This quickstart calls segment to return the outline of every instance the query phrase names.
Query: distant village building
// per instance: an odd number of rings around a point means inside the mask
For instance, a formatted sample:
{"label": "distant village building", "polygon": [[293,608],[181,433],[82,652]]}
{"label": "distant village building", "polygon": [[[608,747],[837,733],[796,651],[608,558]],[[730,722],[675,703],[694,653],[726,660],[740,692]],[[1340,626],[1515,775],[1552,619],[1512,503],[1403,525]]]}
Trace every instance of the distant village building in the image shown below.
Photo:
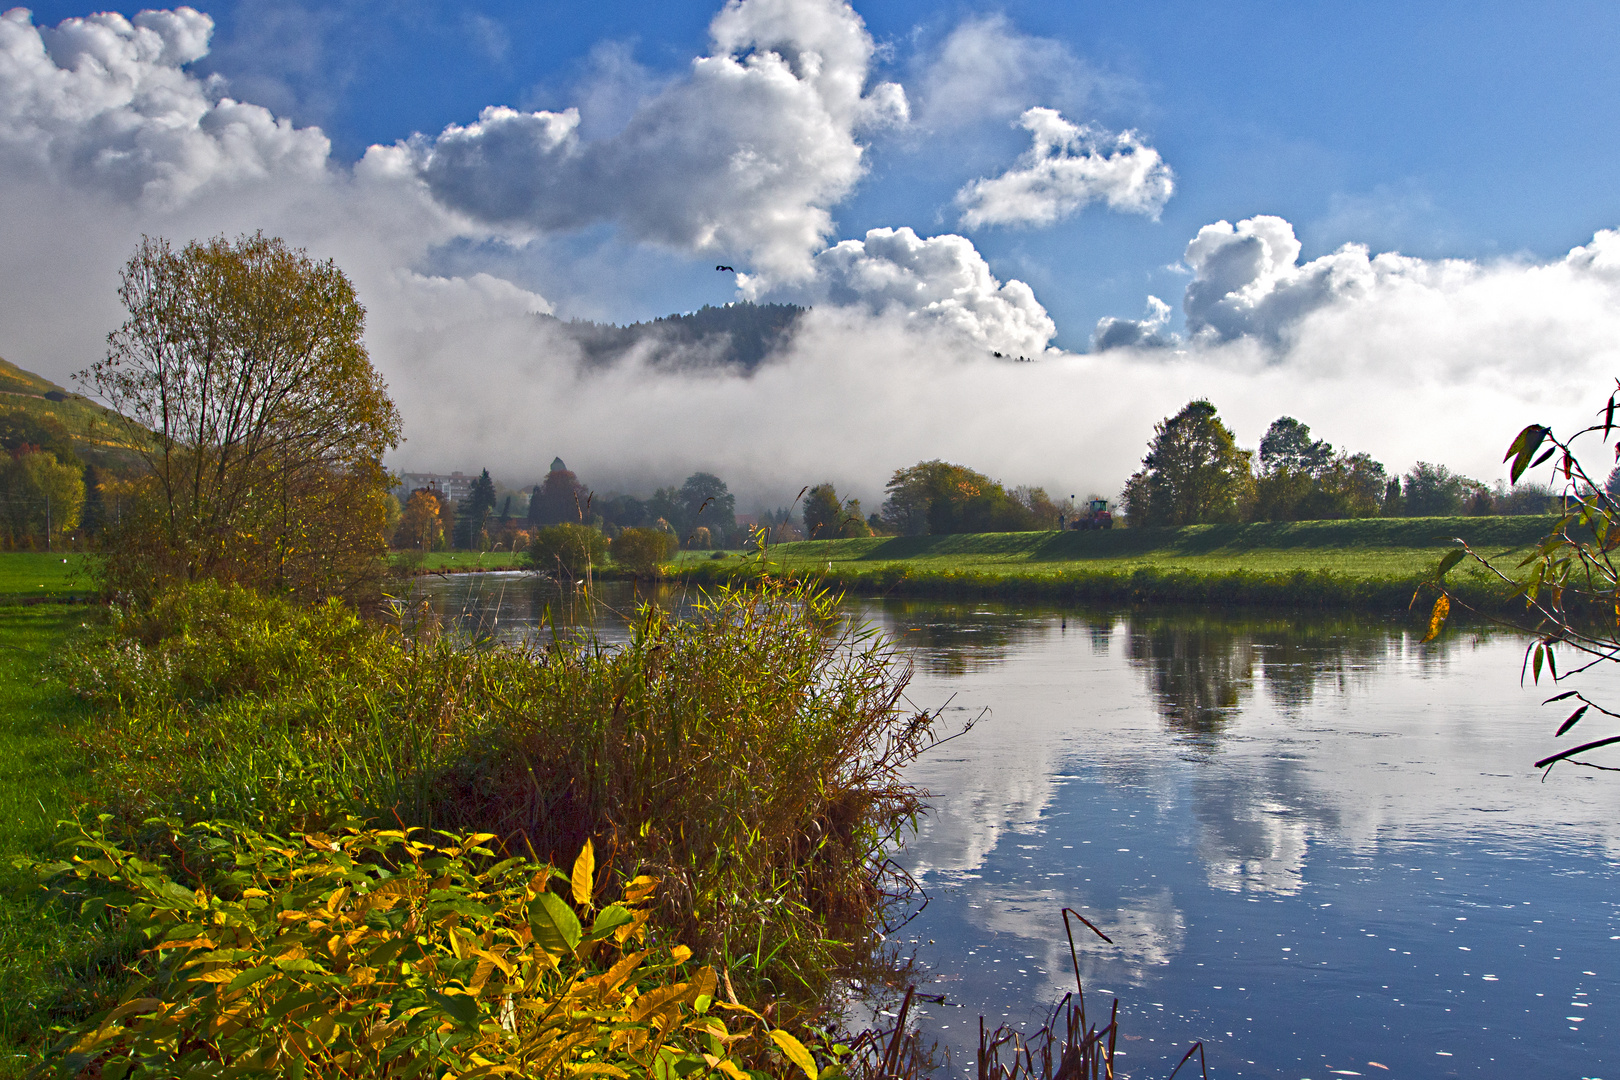
{"label": "distant village building", "polygon": [[424,488],[431,490],[442,499],[447,499],[458,503],[469,497],[477,477],[457,471],[448,474],[403,472],[400,477],[400,483],[394,490],[403,502],[411,492]]}

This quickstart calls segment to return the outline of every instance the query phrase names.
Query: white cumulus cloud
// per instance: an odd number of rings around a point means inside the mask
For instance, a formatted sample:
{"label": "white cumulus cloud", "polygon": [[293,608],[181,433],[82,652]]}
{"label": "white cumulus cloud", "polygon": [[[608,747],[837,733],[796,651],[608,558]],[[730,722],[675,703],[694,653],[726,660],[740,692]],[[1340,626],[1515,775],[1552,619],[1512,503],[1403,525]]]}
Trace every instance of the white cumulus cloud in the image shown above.
{"label": "white cumulus cloud", "polygon": [[898,84],[867,85],[875,46],[860,17],[843,0],[730,0],[711,23],[712,54],[694,60],[687,78],[675,81],[638,107],[620,132],[595,141],[580,139],[578,112],[521,112],[505,108],[487,108],[477,121],[367,152],[376,170],[416,172],[439,201],[486,223],[548,231],[612,222],[634,238],[683,250],[750,259],[760,270],[785,279],[803,275],[834,229],[829,208],[847,196],[865,171],[861,130],[906,119],[907,101]]}
{"label": "white cumulus cloud", "polygon": [[[795,288],[774,294],[810,303],[862,309],[874,315],[895,315],[912,325],[946,333],[990,351],[1032,356],[1042,353],[1055,332],[1055,325],[1028,285],[1019,280],[999,281],[970,240],[954,234],[922,238],[911,227],[871,229],[863,239],[844,240],[815,256],[813,277]],[[744,277],[744,292],[761,293],[758,283]]]}
{"label": "white cumulus cloud", "polygon": [[1143,143],[1135,131],[1109,133],[1090,126],[1069,123],[1054,109],[1036,106],[1025,111],[1018,123],[1032,134],[1033,143],[1012,168],[997,177],[974,180],[957,192],[956,201],[962,208],[962,223],[970,229],[986,225],[1047,226],[1066,218],[1092,202],[1101,202],[1118,211],[1156,216],[1174,192],[1174,175],[1157,150]]}
{"label": "white cumulus cloud", "polygon": [[17,8],[0,15],[0,157],[38,179],[99,191],[154,207],[174,206],[208,185],[287,177],[316,178],[324,172],[330,143],[319,129],[298,129],[264,109],[225,97],[221,82],[198,80],[183,68],[206,54],[214,23],[207,15],[183,6],[172,11],[142,11],[131,20],[113,12],[68,19],[53,28],[35,27],[27,9]]}

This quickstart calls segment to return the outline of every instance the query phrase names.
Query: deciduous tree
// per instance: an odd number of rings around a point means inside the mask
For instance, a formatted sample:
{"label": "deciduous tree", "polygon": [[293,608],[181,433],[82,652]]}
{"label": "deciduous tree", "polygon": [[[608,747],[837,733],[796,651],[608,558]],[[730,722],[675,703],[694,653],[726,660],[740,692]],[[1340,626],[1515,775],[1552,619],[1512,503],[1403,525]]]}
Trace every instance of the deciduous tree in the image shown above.
{"label": "deciduous tree", "polygon": [[172,580],[216,578],[312,598],[334,595],[357,601],[373,595],[382,577],[385,542],[387,477],[380,460],[399,440],[400,418],[362,343],[365,313],[347,277],[330,261],[322,262],[261,233],[229,241],[221,237],[175,249],[164,239],[144,238],[122,271],[119,294],[129,316],[110,336],[107,356],[77,376],[113,406],[149,469],[105,543],[107,584],[116,591],[143,594]]}
{"label": "deciduous tree", "polygon": [[60,462],[55,454],[48,451],[13,451],[0,460],[0,512],[11,543],[39,541],[49,551],[78,525],[85,495],[83,469],[75,463]]}
{"label": "deciduous tree", "polygon": [[1142,470],[1127,483],[1127,512],[1131,525],[1177,525],[1236,520],[1251,481],[1251,452],[1238,448],[1233,434],[1219,418],[1215,407],[1208,400],[1194,400],[1176,414],[1157,424]]}

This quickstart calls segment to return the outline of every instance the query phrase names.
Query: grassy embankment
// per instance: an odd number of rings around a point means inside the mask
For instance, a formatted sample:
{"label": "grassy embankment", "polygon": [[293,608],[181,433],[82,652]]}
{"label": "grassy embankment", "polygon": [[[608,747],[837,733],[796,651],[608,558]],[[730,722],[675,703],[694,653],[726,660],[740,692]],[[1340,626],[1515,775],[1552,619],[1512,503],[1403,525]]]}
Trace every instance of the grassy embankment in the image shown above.
{"label": "grassy embankment", "polygon": [[423,554],[397,552],[390,555],[390,560],[396,569],[416,574],[459,573],[522,569],[527,565],[527,552],[501,552],[444,551]]}
{"label": "grassy embankment", "polygon": [[[675,622],[650,609],[625,648],[471,648],[435,628],[365,624],[341,606],[306,608],[203,585],[162,598],[150,611],[112,615],[111,626],[71,642],[72,630],[100,613],[56,604],[0,604],[0,743],[11,766],[0,777],[0,1076],[16,1076],[41,1053],[47,1029],[106,1007],[138,956],[59,904],[44,904],[36,882],[11,863],[57,855],[53,824],[84,804],[113,812],[113,828],[151,857],[185,868],[187,850],[165,848],[170,832],[140,824],[151,816],[276,830],[325,829],[343,817],[490,832],[514,854],[531,850],[558,863],[591,837],[617,880],[647,869],[663,880],[654,917],[664,944],[685,943],[747,1001],[811,1006],[837,966],[856,953],[885,897],[873,874],[893,832],[918,809],[896,770],[926,741],[929,724],[897,708],[903,674],[880,642],[847,632],[831,599],[792,589],[723,601],[695,619]],[[73,563],[4,554],[0,566],[23,590],[69,592]]]}
{"label": "grassy embankment", "polygon": [[[1092,532],[976,534],[813,541],[773,546],[762,559],[689,552],[670,568],[675,574],[698,582],[734,579],[766,569],[792,576],[815,575],[851,591],[916,596],[988,596],[1119,602],[1226,603],[1384,609],[1405,608],[1415,587],[1459,536],[1503,566],[1514,566],[1523,552],[1545,536],[1552,518],[1528,516],[1501,518],[1421,518],[1220,525]],[[1459,594],[1480,607],[1504,604],[1509,591],[1480,569],[1464,564],[1451,573]]]}
{"label": "grassy embankment", "polygon": [[[47,668],[87,612],[55,604],[0,604],[0,742],[7,767],[0,771],[0,1077],[21,1076],[35,1054],[47,1023],[77,1018],[92,1010],[123,975],[100,942],[100,934],[81,921],[41,907],[37,879],[12,865],[17,858],[43,858],[55,849],[55,822],[69,815],[92,782],[76,740],[87,711]],[[64,572],[42,583],[37,569],[16,567],[26,556],[0,555],[0,577],[12,592],[20,576],[33,585],[64,591],[71,585]]]}

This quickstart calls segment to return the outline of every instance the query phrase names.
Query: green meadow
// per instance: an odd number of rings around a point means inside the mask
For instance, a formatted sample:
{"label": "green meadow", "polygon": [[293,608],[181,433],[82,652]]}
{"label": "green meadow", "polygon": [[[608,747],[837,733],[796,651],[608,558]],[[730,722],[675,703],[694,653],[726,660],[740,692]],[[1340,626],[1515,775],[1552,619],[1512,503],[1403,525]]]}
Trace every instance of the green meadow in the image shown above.
{"label": "green meadow", "polygon": [[442,551],[422,554],[412,553],[396,553],[390,557],[395,568],[417,573],[456,573],[519,569],[525,566],[527,561],[526,552],[506,552]]}
{"label": "green meadow", "polygon": [[[121,960],[93,927],[55,906],[47,907],[36,877],[13,866],[18,858],[41,858],[57,851],[56,822],[67,816],[92,784],[78,735],[86,710],[55,675],[50,662],[89,613],[83,608],[56,604],[0,606],[0,746],[4,747],[6,768],[0,771],[0,1077],[20,1076],[36,1052],[49,1025],[78,1019],[100,1006],[102,997],[122,980]],[[17,565],[37,563],[29,555],[0,555],[0,573],[11,581],[27,573]]]}
{"label": "green meadow", "polygon": [[81,553],[9,552],[0,554],[0,606],[44,598],[60,598],[90,594],[95,590],[88,575],[84,557]]}
{"label": "green meadow", "polygon": [[[914,595],[991,595],[1148,602],[1198,602],[1387,608],[1407,604],[1415,587],[1460,537],[1499,566],[1511,567],[1546,534],[1554,519],[1542,516],[1372,519],[1069,532],[1002,533],[809,541],[772,546],[761,556],[716,558],[688,551],[673,567],[675,573],[702,582],[768,571],[794,576],[817,575],[852,590]],[[1453,571],[1450,579],[1481,604],[1498,603],[1509,591],[1482,569],[1465,563]]]}

